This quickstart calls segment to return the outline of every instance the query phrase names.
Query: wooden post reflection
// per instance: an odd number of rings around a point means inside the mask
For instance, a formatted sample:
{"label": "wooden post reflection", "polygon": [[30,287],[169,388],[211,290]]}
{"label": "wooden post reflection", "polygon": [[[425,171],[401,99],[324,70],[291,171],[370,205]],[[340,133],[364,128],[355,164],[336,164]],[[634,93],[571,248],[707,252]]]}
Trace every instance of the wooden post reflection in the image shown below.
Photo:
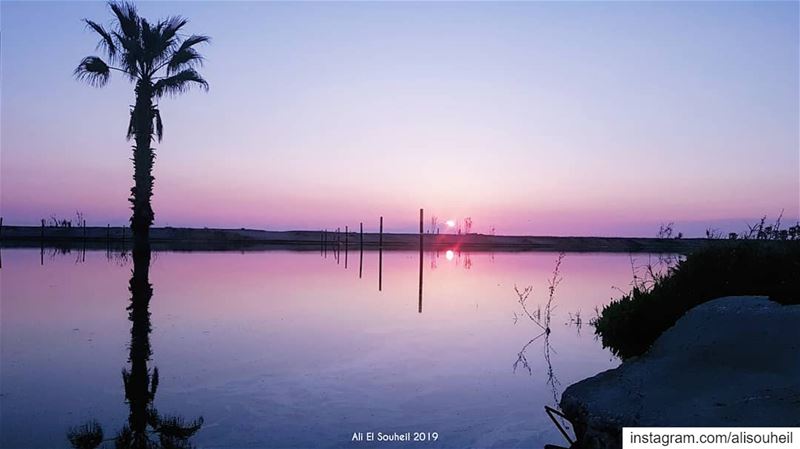
{"label": "wooden post reflection", "polygon": [[383,245],[382,247],[383,239],[383,218],[381,215],[380,219],[379,236],[379,274],[378,281],[379,291],[382,291],[382,253]]}
{"label": "wooden post reflection", "polygon": [[345,257],[344,268],[347,269],[348,265],[348,247],[349,243],[348,234],[348,226],[345,226],[345,242],[344,246],[345,252]]}
{"label": "wooden post reflection", "polygon": [[419,290],[418,309],[418,313],[422,313],[422,306],[423,284],[423,238],[424,234],[423,227],[423,210],[421,207],[420,211],[419,230]]}
{"label": "wooden post reflection", "polygon": [[363,268],[363,222],[361,222],[360,225],[360,234],[359,232],[360,240],[360,250],[359,271],[359,278],[362,278]]}

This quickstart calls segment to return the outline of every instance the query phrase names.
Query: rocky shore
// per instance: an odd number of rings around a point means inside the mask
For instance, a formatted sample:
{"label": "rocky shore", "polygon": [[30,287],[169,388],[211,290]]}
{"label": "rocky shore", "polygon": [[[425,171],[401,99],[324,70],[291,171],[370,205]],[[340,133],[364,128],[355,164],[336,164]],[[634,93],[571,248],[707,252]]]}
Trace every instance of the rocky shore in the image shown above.
{"label": "rocky shore", "polygon": [[621,366],[576,383],[567,388],[561,398],[561,408],[574,425],[579,448],[621,448],[621,427],[701,426],[706,427],[744,426],[800,427],[800,305],[780,305],[764,297],[740,296],[719,298],[691,309],[671,328],[659,337],[649,351],[640,357],[625,361]]}

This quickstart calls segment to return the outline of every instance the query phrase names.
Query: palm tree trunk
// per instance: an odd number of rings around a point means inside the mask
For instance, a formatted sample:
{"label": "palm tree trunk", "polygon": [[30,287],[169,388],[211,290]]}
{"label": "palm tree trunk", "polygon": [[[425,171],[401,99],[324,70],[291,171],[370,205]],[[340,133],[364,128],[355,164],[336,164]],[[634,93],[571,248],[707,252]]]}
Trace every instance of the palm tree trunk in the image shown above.
{"label": "palm tree trunk", "polygon": [[152,194],[153,182],[152,169],[155,155],[151,145],[153,133],[153,90],[150,80],[142,79],[137,82],[136,91],[136,103],[134,107],[132,120],[135,142],[133,159],[134,167],[134,186],[131,190],[132,215],[131,222],[134,243],[134,247],[140,246],[149,240],[149,229],[153,222],[154,216],[150,201]]}

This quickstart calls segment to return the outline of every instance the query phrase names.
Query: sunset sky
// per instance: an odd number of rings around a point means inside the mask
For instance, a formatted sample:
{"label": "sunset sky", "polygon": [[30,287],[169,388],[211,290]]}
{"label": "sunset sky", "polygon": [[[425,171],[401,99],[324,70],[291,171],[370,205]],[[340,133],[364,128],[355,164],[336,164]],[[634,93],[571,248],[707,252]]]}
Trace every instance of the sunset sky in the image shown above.
{"label": "sunset sky", "polygon": [[[475,232],[564,235],[654,235],[660,223],[673,221],[688,235],[700,235],[707,226],[735,232],[762,215],[776,216],[783,208],[785,220],[796,220],[800,212],[799,3],[704,2],[700,3],[337,3],[149,2],[139,4],[140,14],[154,19],[176,13],[191,19],[185,31],[210,35],[213,43],[202,49],[210,92],[196,91],[159,102],[166,132],[156,151],[154,207],[157,225],[281,229],[313,229],[355,226],[362,220],[369,231],[383,214],[388,231],[413,231],[420,207],[444,220],[472,217]],[[71,73],[83,56],[95,54],[96,36],[82,26],[83,17],[110,24],[108,8],[102,2],[1,2],[0,11],[2,90],[0,94],[0,207],[5,224],[36,224],[45,216],[71,217],[82,210],[91,226],[127,222],[132,170],[130,144],[125,138],[134,86],[116,74],[103,90],[77,82]]]}

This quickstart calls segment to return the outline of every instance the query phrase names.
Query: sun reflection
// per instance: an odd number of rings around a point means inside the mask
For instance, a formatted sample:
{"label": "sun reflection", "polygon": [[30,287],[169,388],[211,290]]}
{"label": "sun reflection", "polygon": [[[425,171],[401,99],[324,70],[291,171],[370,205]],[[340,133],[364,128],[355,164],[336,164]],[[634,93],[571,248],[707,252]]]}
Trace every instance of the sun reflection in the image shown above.
{"label": "sun reflection", "polygon": [[449,261],[453,260],[454,256],[454,252],[451,250],[447,250],[445,254],[446,259]]}

